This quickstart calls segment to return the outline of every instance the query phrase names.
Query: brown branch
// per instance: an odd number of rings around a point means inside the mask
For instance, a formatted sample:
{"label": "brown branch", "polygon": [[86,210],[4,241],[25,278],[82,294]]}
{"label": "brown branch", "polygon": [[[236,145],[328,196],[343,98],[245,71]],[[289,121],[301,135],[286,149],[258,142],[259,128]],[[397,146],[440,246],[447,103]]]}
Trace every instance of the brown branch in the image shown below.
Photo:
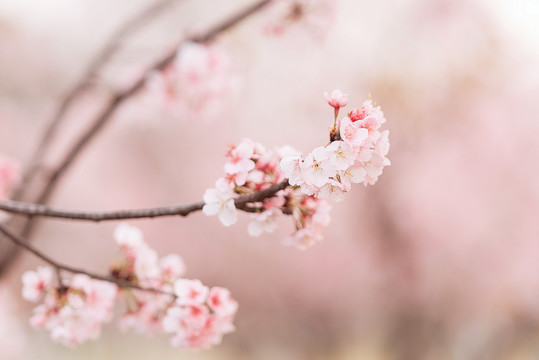
{"label": "brown branch", "polygon": [[11,231],[4,225],[0,223],[0,231],[15,244],[19,247],[26,250],[55,268],[59,272],[60,270],[76,274],[84,274],[94,279],[113,283],[123,288],[130,288],[150,292],[165,294],[175,296],[172,294],[158,289],[142,287],[136,284],[120,280],[109,276],[105,276],[86,271],[86,270],[59,263],[42,252],[32,245],[25,239]]}
{"label": "brown branch", "polygon": [[121,40],[137,30],[149,20],[165,9],[174,0],[161,0],[144,10],[126,23],[112,35],[104,47],[95,57],[90,63],[81,78],[67,93],[59,105],[44,132],[25,172],[21,184],[13,195],[13,199],[19,199],[23,196],[29,182],[35,175],[56,134],[59,127],[64,120],[66,111],[70,108],[74,100],[88,87],[92,80],[100,70],[112,57],[118,51]]}
{"label": "brown branch", "polygon": [[[122,210],[93,212],[83,211],[73,211],[53,209],[45,205],[13,201],[0,201],[0,209],[8,212],[30,216],[38,216],[76,220],[81,220],[97,222],[104,221],[133,219],[144,218],[151,218],[169,216],[186,216],[193,212],[201,210],[205,202],[200,202],[145,209]],[[264,190],[241,196],[235,199],[235,204],[238,209],[248,212],[257,212],[256,208],[246,206],[250,204],[263,201],[265,199],[273,197],[279,191],[285,189],[288,185],[288,180],[283,181]]]}
{"label": "brown branch", "polygon": [[203,35],[196,35],[188,38],[181,42],[179,46],[157,62],[135,81],[132,86],[120,92],[113,96],[102,112],[67,153],[58,166],[53,172],[47,184],[38,199],[37,203],[45,203],[52,194],[62,176],[70,167],[80,153],[111,118],[119,106],[126,100],[135,94],[144,87],[148,74],[153,72],[162,70],[172,63],[176,57],[181,44],[188,42],[195,42],[202,43],[211,41],[223,32],[231,28],[263,8],[271,2],[271,0],[263,0],[239,12],[211,29]]}
{"label": "brown branch", "polygon": [[[270,4],[272,0],[261,0],[231,16],[226,20],[211,29],[204,34],[189,37],[183,40],[175,49],[158,61],[142,75],[128,88],[115,94],[109,101],[101,113],[68,151],[57,167],[52,172],[47,184],[38,196],[36,202],[43,204],[47,202],[52,195],[62,177],[71,166],[76,158],[102,128],[108,123],[112,116],[120,105],[144,87],[146,77],[152,72],[161,70],[165,68],[173,62],[181,45],[186,42],[196,42],[200,43],[212,41],[221,33],[230,29],[241,22]],[[16,248],[4,256],[0,264],[0,278],[10,265],[16,259],[17,253]],[[34,221],[30,218],[24,226],[21,232],[22,237],[29,238],[33,230],[34,225]]]}

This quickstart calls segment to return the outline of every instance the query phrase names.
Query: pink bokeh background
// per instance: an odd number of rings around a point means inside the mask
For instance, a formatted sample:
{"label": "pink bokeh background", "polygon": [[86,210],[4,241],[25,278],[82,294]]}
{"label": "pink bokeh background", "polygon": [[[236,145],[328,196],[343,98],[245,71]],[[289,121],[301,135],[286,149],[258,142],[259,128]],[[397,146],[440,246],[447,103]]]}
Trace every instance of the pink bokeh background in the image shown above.
{"label": "pink bokeh background", "polygon": [[[267,359],[533,359],[539,356],[539,150],[536,137],[539,132],[539,6],[533,1],[439,1],[376,2],[340,0],[332,23],[319,34],[300,24],[281,37],[269,37],[262,31],[273,13],[260,13],[218,39],[218,45],[230,55],[236,84],[231,95],[212,119],[174,116],[141,96],[130,100],[78,160],[50,202],[60,208],[98,210],[147,207],[197,201],[222,173],[226,146],[248,136],[269,148],[289,144],[305,152],[325,143],[333,115],[321,93],[337,87],[349,94],[350,106],[359,105],[370,95],[384,109],[392,143],[389,155],[392,163],[374,187],[355,186],[342,203],[334,204],[324,241],[304,252],[281,246],[281,241],[294,228],[289,218],[282,218],[277,232],[254,239],[247,235],[248,213],[231,228],[224,228],[216,218],[197,213],[188,217],[132,221],[160,254],[178,253],[186,260],[188,275],[209,284],[227,286],[240,304],[236,332],[227,336],[219,348],[201,352],[179,352],[169,347],[165,338],[149,339],[119,332],[113,323],[108,326],[102,339],[73,350],[51,343],[44,332],[35,332],[26,324],[32,308],[20,296],[20,274],[40,263],[28,254],[19,260],[1,284],[0,309],[10,320],[0,326],[0,352],[19,342],[30,344],[6,355],[16,359],[128,358]],[[25,164],[60,98],[117,26],[150,3],[146,1],[69,1],[1,0],[0,9],[0,150]],[[141,31],[122,43],[122,49],[97,79],[98,86],[83,97],[71,111],[47,161],[51,165],[98,111],[103,95],[167,49],[184,34],[202,30],[250,1],[178,1]],[[116,223],[93,224],[42,219],[33,238],[35,245],[61,261],[104,272],[117,249],[111,235]]]}

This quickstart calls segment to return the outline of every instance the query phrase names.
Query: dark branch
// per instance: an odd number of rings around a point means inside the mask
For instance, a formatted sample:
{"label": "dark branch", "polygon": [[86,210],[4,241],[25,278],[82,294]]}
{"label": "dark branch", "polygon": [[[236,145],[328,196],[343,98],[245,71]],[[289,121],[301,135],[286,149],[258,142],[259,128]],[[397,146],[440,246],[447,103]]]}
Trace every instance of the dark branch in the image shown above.
{"label": "dark branch", "polygon": [[[95,118],[90,126],[67,152],[57,167],[52,170],[51,175],[43,189],[37,197],[37,203],[44,204],[49,200],[63,176],[73,163],[78,156],[85,148],[95,136],[110,120],[115,112],[121,104],[143,88],[147,77],[151,72],[161,70],[167,67],[176,58],[178,50],[183,43],[188,42],[210,42],[223,32],[230,29],[241,22],[270,4],[272,0],[261,0],[231,16],[221,23],[207,31],[206,34],[189,37],[185,39],[172,51],[158,61],[142,75],[128,88],[113,95],[100,114]],[[15,248],[4,256],[0,262],[0,277],[7,270],[12,262],[16,259],[17,252]],[[23,238],[29,238],[34,228],[35,221],[30,217],[20,232]]]}
{"label": "dark branch", "polygon": [[[201,210],[205,202],[198,202],[194,203],[144,209],[109,211],[94,212],[82,211],[72,211],[52,209],[45,205],[36,204],[12,201],[0,201],[0,209],[8,212],[30,216],[39,216],[77,220],[82,220],[98,222],[103,221],[161,217],[168,216],[186,216],[193,212]],[[272,197],[279,191],[285,189],[288,185],[288,179],[261,191],[239,197],[235,199],[235,204],[238,209],[249,212],[256,212],[256,208],[248,207],[248,204],[259,202]]]}
{"label": "dark branch", "polygon": [[13,197],[18,200],[23,196],[28,183],[34,176],[39,168],[44,156],[48,150],[58,129],[65,117],[65,113],[71,106],[73,102],[91,83],[93,78],[98,74],[101,69],[112,57],[116,53],[120,46],[121,40],[137,30],[153,17],[157,15],[170,4],[174,0],[161,0],[144,10],[126,23],[112,35],[104,47],[95,57],[90,63],[80,80],[70,89],[62,100],[55,112],[43,134],[27,168],[23,176],[23,180]]}
{"label": "dark branch", "polygon": [[263,8],[271,2],[271,0],[263,0],[237,13],[208,31],[203,35],[197,35],[187,38],[176,48],[167,55],[157,62],[135,81],[133,85],[127,89],[116,94],[109,102],[101,113],[67,153],[58,166],[53,172],[47,184],[38,199],[37,203],[45,203],[52,194],[62,176],[70,167],[79,154],[112,117],[119,106],[126,100],[135,94],[144,87],[148,75],[154,71],[158,71],[162,70],[172,63],[176,57],[181,44],[188,42],[195,42],[202,43],[211,41],[224,31],[228,30],[250,16]]}
{"label": "dark branch", "polygon": [[59,263],[45,254],[29,243],[23,238],[14,233],[2,224],[0,224],[0,231],[15,244],[19,247],[24,249],[31,253],[45,262],[52,266],[58,271],[60,270],[76,274],[84,274],[94,279],[113,283],[123,288],[131,288],[145,291],[165,294],[173,296],[175,295],[158,289],[142,287],[136,284],[124,281],[108,276],[99,275],[82,269]]}

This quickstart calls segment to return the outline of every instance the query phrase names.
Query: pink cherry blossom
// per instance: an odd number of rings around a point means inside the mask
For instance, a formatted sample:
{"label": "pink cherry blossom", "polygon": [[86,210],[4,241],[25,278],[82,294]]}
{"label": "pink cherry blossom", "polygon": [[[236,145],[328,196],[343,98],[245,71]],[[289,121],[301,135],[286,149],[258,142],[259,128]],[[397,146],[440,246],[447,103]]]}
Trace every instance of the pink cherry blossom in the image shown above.
{"label": "pink cherry blossom", "polygon": [[30,320],[31,325],[37,328],[44,328],[49,331],[52,339],[67,346],[75,346],[87,340],[95,340],[100,336],[102,324],[108,322],[112,319],[112,313],[117,291],[116,286],[111,283],[91,279],[87,276],[82,274],[76,274],[70,282],[64,280],[65,284],[59,287],[49,285],[42,304],[34,309],[34,314]]}
{"label": "pink cherry blossom", "polygon": [[330,161],[331,163],[336,170],[345,170],[351,166],[355,162],[357,155],[357,149],[355,149],[348,144],[343,141],[334,141],[325,148],[328,150]]}
{"label": "pink cherry blossom", "polygon": [[288,246],[293,246],[301,250],[305,250],[312,246],[317,242],[322,240],[321,234],[315,230],[311,228],[304,228],[297,231],[283,240],[283,245]]}
{"label": "pink cherry blossom", "polygon": [[361,127],[361,123],[357,122],[353,122],[349,117],[344,117],[340,123],[340,135],[343,140],[351,146],[355,148],[358,148],[363,145],[365,141],[368,137],[369,133],[368,129]]}
{"label": "pink cherry blossom", "polygon": [[228,152],[226,157],[228,161],[224,164],[224,169],[228,179],[232,180],[234,184],[240,186],[245,184],[249,172],[255,168],[255,163],[252,158],[255,158],[255,143],[249,139],[245,139],[237,146],[233,146]]}
{"label": "pink cherry blossom", "polygon": [[291,157],[301,157],[302,153],[298,150],[289,145],[285,145],[280,147],[277,149],[278,156],[282,159],[282,158]]}
{"label": "pink cherry blossom", "polygon": [[340,182],[334,179],[330,179],[323,187],[321,187],[317,193],[317,198],[322,199],[330,199],[337,202],[344,200],[344,196],[345,188]]}
{"label": "pink cherry blossom", "polygon": [[201,304],[205,302],[208,295],[209,289],[200,282],[200,280],[179,279],[174,282],[174,294],[177,296],[176,303],[180,305],[192,305]]}
{"label": "pink cherry blossom", "polygon": [[140,280],[157,277],[160,272],[157,253],[144,242],[143,235],[141,230],[126,223],[120,223],[115,230],[114,235],[117,242],[124,251],[126,256],[132,263],[134,274]]}
{"label": "pink cherry blossom", "polygon": [[52,268],[42,266],[35,271],[29,271],[23,274],[23,298],[32,301],[43,300],[34,310],[30,322],[33,327],[46,329],[53,340],[67,346],[76,346],[88,340],[95,340],[100,337],[102,325],[112,320],[116,299],[125,300],[127,311],[119,318],[119,325],[122,330],[131,330],[147,334],[169,332],[174,334],[170,342],[175,346],[198,348],[206,348],[220,343],[224,334],[234,331],[233,321],[238,305],[227,289],[219,287],[210,289],[199,281],[181,278],[185,271],[185,266],[180,256],[172,254],[159,258],[156,252],[144,242],[142,232],[136,228],[124,223],[119,225],[114,234],[120,246],[121,258],[113,263],[111,270],[111,277],[133,285],[145,287],[145,291],[137,288],[125,287],[120,292],[114,283],[93,279],[84,274],[76,274],[70,279],[62,278],[62,284],[54,284]]}
{"label": "pink cherry blossom", "polygon": [[350,191],[352,183],[360,183],[364,181],[367,173],[365,168],[361,162],[350,167],[340,174],[340,179],[345,191]]}
{"label": "pink cherry blossom", "polygon": [[205,215],[214,215],[218,214],[219,218],[223,225],[228,226],[234,224],[237,220],[237,214],[233,198],[235,197],[232,184],[231,186],[225,179],[222,178],[216,181],[216,188],[207,189],[203,197],[205,204],[202,210]]}
{"label": "pink cherry blossom", "polygon": [[378,178],[383,172],[383,168],[390,165],[391,163],[389,159],[386,156],[389,150],[389,145],[388,132],[386,129],[381,135],[373,150],[371,150],[371,156],[369,160],[364,163],[366,173],[365,182],[364,180],[365,185],[373,185],[377,182]]}
{"label": "pink cherry blossom", "polygon": [[[338,131],[335,127],[330,130],[331,142],[325,147],[317,147],[302,160],[301,155],[296,154],[281,159],[280,165],[282,173],[287,177],[290,185],[299,187],[306,198],[331,199],[335,201],[343,201],[346,192],[350,191],[353,183],[374,184],[383,172],[384,167],[390,165],[390,160],[386,156],[389,150],[388,130],[380,131],[380,127],[386,121],[380,106],[374,106],[371,100],[366,100],[359,109],[353,109],[341,120]],[[294,235],[287,240],[287,244],[299,244],[303,248],[308,244],[314,243],[319,237],[320,233],[319,229],[313,230],[309,228],[311,224],[310,217],[303,216],[305,208],[287,201],[285,206],[291,210],[295,217],[296,226],[297,230],[310,229]],[[343,94],[339,91],[335,91],[331,95],[326,94],[329,103],[337,109],[346,102],[338,102]],[[304,200],[298,202],[303,205]]]}
{"label": "pink cherry blossom", "polygon": [[288,178],[290,185],[294,186],[303,184],[303,182],[301,165],[302,161],[299,156],[290,156],[282,159],[280,163],[281,169],[286,177]]}
{"label": "pink cherry blossom", "polygon": [[[232,323],[232,316],[235,312],[235,305],[219,308],[225,310],[226,316],[218,312],[211,313],[206,305],[190,305],[181,307],[175,306],[168,309],[163,319],[163,327],[166,332],[174,334],[171,340],[171,344],[176,347],[183,348],[207,348],[220,343],[223,335],[232,331],[235,329]],[[233,299],[226,300],[226,289],[222,289],[222,299],[230,304],[234,303]]]}
{"label": "pink cherry blossom", "polygon": [[[140,334],[154,334],[163,332],[162,321],[162,317],[167,308],[173,303],[173,296],[165,294],[154,294],[146,292],[133,291],[129,293],[129,297],[126,297],[126,302],[129,303],[129,299],[133,297],[136,299],[136,306],[132,306],[119,320],[119,326],[122,331],[132,330]],[[172,292],[170,287],[164,286],[160,289],[167,292]]]}
{"label": "pink cherry blossom", "polygon": [[276,229],[277,225],[275,220],[278,215],[282,213],[279,209],[273,208],[263,212],[259,214],[253,215],[253,220],[249,224],[248,228],[248,232],[250,236],[259,236],[265,232],[271,233]]}
{"label": "pink cherry blossom", "polygon": [[158,255],[156,251],[147,246],[139,248],[134,264],[134,271],[138,279],[142,281],[146,279],[151,279],[159,276],[160,272],[158,261]]}
{"label": "pink cherry blossom", "polygon": [[94,280],[83,274],[78,274],[73,277],[70,287],[72,289],[79,289],[84,296],[82,305],[86,307],[85,311],[97,321],[106,322],[111,321],[113,307],[117,293],[117,286],[108,282]]}
{"label": "pink cherry blossom", "polygon": [[179,255],[175,254],[170,254],[165,256],[159,260],[159,266],[161,270],[161,275],[165,281],[171,281],[174,279],[181,277],[185,274],[186,268],[185,264],[183,260]]}
{"label": "pink cherry blossom", "polygon": [[47,289],[51,288],[53,281],[53,270],[49,267],[45,267],[41,266],[35,271],[26,271],[22,276],[23,287],[22,291],[22,295],[24,299],[28,301],[35,302],[39,301],[45,293]]}
{"label": "pink cherry blossom", "polygon": [[325,91],[324,96],[329,105],[337,110],[342,107],[346,106],[348,102],[348,94],[344,94],[341,90],[336,89],[331,92],[331,93],[326,92]]}
{"label": "pink cherry blossom", "polygon": [[114,232],[114,236],[118,244],[124,249],[135,255],[144,242],[143,237],[142,231],[126,223],[122,223],[117,226]]}
{"label": "pink cherry blossom", "polygon": [[353,109],[348,115],[348,116],[354,124],[356,126],[367,129],[368,135],[366,141],[366,145],[371,146],[377,142],[381,135],[381,133],[379,130],[382,124],[386,122],[384,115],[380,107],[372,105],[372,100],[366,100],[360,109]]}
{"label": "pink cherry blossom", "polygon": [[233,73],[232,64],[227,53],[215,45],[202,44],[187,42],[179,49],[174,63],[162,71],[154,73],[147,82],[150,93],[154,93],[161,97],[168,110],[181,116],[196,119],[211,119],[216,117],[235,91],[237,83],[236,77]]}
{"label": "pink cherry blossom", "polygon": [[220,316],[227,316],[234,315],[237,311],[238,307],[238,303],[232,298],[229,290],[225,288],[219,287],[211,287],[208,298],[208,306],[212,311]]}
{"label": "pink cherry blossom", "polygon": [[233,199],[237,196],[263,190],[286,179],[291,185],[298,186],[279,191],[274,196],[254,205],[258,212],[252,215],[253,219],[248,227],[248,233],[252,236],[259,236],[263,233],[273,231],[276,227],[276,217],[281,214],[292,215],[297,230],[309,227],[316,238],[321,238],[323,227],[315,224],[312,219],[317,210],[317,206],[322,206],[322,202],[314,197],[322,191],[322,195],[339,201],[342,196],[338,191],[345,188],[338,179],[345,172],[335,168],[344,168],[354,163],[357,157],[357,150],[341,141],[327,147],[319,147],[315,149],[303,160],[300,152],[289,146],[285,146],[272,150],[267,150],[260,144],[244,138],[238,146],[231,145],[226,157],[229,165],[226,170],[231,170],[231,165],[236,164],[249,160],[255,164],[254,168],[246,167],[242,170],[244,181],[238,182],[236,177],[230,176],[219,180],[226,191],[226,196],[218,196],[215,189],[206,190],[205,197],[207,210],[206,214],[216,214],[227,209],[228,202],[233,203]]}
{"label": "pink cherry blossom", "polygon": [[331,161],[329,151],[323,147],[317,147],[310,153],[306,157],[301,166],[302,177],[305,183],[319,187],[321,187],[326,184],[329,178],[336,175],[336,170]]}

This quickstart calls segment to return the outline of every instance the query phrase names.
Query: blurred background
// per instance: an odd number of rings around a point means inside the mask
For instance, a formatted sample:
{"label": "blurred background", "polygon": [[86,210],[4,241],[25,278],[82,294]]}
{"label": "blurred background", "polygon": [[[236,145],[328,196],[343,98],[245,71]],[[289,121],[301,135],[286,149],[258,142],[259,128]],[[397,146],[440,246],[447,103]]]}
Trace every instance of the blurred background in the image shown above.
{"label": "blurred background", "polygon": [[[197,213],[185,218],[166,218],[129,222],[143,229],[146,241],[161,254],[178,253],[185,259],[189,278],[200,278],[205,284],[227,286],[240,304],[235,333],[225,336],[223,344],[209,351],[182,351],[169,347],[166,336],[150,338],[121,333],[114,323],[106,325],[102,339],[70,350],[51,342],[46,331],[33,331],[27,323],[33,306],[20,298],[20,275],[41,263],[25,253],[0,282],[0,359],[179,359],[426,359],[539,359],[539,6],[537,0],[412,0],[406,1],[314,0],[300,2],[308,11],[291,20],[284,3],[260,12],[218,38],[216,45],[227,56],[227,91],[207,114],[162,106],[148,88],[126,102],[70,169],[50,203],[60,208],[97,210],[146,207],[197,201],[222,173],[226,146],[248,136],[269,148],[289,144],[305,153],[326,142],[333,112],[321,96],[336,87],[349,94],[349,110],[371,96],[383,108],[390,133],[392,162],[374,187],[355,186],[343,202],[334,204],[324,240],[305,252],[280,245],[283,238],[294,229],[290,219],[282,217],[278,231],[254,239],[247,235],[248,214],[242,213],[237,224],[226,230],[216,218]],[[27,164],[39,138],[64,95],[75,85],[91,60],[124,23],[153,3],[146,0],[0,0],[0,151]],[[169,0],[150,20],[119,43],[118,51],[92,80],[92,86],[71,106],[44,166],[56,165],[64,149],[86,128],[110,91],[125,87],[141,70],[171,49],[184,36],[202,31],[253,1],[243,0]],[[104,273],[117,250],[111,234],[117,223],[95,224],[42,219],[31,240],[55,259]],[[268,31],[277,25],[284,25],[284,31]]]}

